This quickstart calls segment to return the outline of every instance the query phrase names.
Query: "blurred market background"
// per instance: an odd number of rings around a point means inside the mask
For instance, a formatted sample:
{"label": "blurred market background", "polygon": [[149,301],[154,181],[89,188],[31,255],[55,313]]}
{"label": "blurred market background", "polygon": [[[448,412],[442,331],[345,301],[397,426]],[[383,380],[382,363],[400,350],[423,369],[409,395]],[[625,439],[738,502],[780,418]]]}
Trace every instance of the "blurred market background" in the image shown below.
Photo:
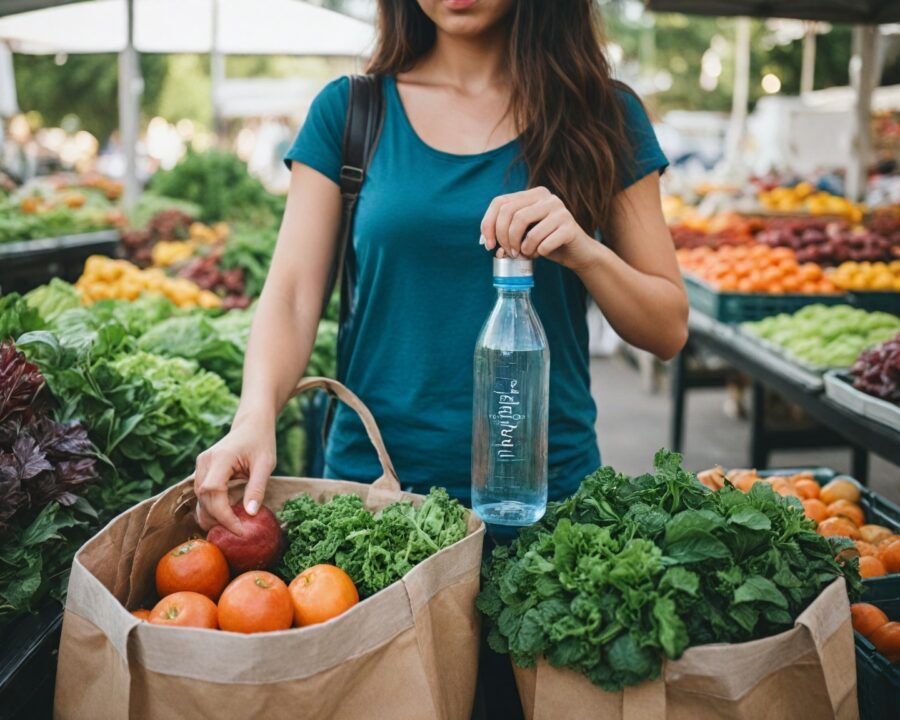
{"label": "blurred market background", "polygon": [[[34,497],[13,494],[0,466],[0,627],[60,596],[72,551],[106,519],[190,473],[195,455],[220,437],[236,405],[250,321],[271,258],[289,177],[281,159],[320,87],[338,75],[361,71],[373,39],[373,0],[0,0],[0,339],[0,382],[11,377],[16,361],[10,339],[39,369],[55,404],[54,421],[80,420],[99,461],[96,470],[58,479]],[[827,467],[852,474],[889,499],[900,501],[900,171],[900,2],[759,2],[735,0],[600,0],[616,74],[643,97],[672,166],[663,177],[664,205],[692,297],[691,341],[679,358],[665,366],[620,342],[595,309],[591,313],[594,390],[599,408],[598,433],[604,461],[630,474],[648,469],[657,447],[683,450],[688,467]],[[317,426],[321,406],[293,400],[279,421],[279,474],[315,472],[321,460]],[[308,373],[334,375],[334,314],[323,321]],[[734,17],[763,11],[785,17]]]}

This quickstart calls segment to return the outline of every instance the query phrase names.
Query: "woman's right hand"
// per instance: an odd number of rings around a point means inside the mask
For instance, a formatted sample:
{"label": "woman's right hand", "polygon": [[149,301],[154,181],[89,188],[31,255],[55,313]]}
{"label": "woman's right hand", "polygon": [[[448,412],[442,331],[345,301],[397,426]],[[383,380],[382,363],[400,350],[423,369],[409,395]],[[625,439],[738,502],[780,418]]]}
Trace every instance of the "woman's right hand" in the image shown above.
{"label": "woman's right hand", "polygon": [[244,493],[243,504],[248,514],[255,515],[262,505],[268,480],[275,465],[276,451],[274,422],[262,422],[257,419],[245,418],[236,420],[228,434],[210,448],[199,455],[196,462],[194,488],[197,499],[197,519],[204,531],[217,524],[221,524],[235,534],[242,534],[241,523],[231,508],[228,493],[228,483],[234,477],[249,478]]}

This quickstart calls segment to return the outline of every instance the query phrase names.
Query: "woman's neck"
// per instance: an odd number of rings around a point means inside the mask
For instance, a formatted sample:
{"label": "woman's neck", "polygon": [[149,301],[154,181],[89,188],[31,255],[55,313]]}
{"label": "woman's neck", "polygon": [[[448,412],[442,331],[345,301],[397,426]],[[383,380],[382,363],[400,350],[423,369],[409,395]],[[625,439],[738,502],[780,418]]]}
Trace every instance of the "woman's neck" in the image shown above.
{"label": "woman's neck", "polygon": [[440,77],[444,83],[451,85],[464,94],[478,94],[484,90],[507,82],[508,74],[506,63],[507,39],[507,29],[501,25],[484,34],[474,37],[453,36],[438,30],[434,46],[427,56],[422,59],[417,69],[424,74]]}

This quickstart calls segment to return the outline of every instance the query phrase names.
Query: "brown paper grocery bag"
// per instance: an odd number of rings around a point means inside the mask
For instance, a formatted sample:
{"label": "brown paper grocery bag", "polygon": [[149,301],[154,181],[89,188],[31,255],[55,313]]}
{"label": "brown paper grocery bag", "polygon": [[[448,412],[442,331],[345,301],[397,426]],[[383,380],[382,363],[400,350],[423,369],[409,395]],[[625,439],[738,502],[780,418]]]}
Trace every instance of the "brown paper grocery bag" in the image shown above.
{"label": "brown paper grocery bag", "polygon": [[[140,622],[127,611],[152,597],[155,564],[161,555],[199,529],[195,523],[192,481],[188,479],[117,517],[79,550],[73,562],[60,646],[54,715],[58,720],[154,719],[365,718],[467,720],[471,715],[477,673],[480,625],[474,602],[478,588],[484,524],[469,511],[466,537],[416,566],[405,577],[328,622],[306,628],[252,635],[197,629],[163,627]],[[295,392],[322,386],[358,412],[377,451],[385,474],[372,485],[341,481],[272,477],[267,490],[266,504],[278,509],[285,500],[305,492],[322,501],[342,493],[355,493],[373,510],[399,499],[420,503],[423,496],[403,493],[373,417],[357,397],[335,381],[313,378],[302,381]],[[231,488],[236,500],[241,488]]]}
{"label": "brown paper grocery bag", "polygon": [[665,663],[662,678],[614,693],[606,692],[573,670],[554,668],[541,658],[535,668],[514,667],[515,678],[527,720],[696,720],[707,718],[742,720],[814,720],[858,718],[854,640],[844,579],[839,577],[797,619],[793,628],[771,637],[740,644],[715,644],[689,648],[679,660]]}

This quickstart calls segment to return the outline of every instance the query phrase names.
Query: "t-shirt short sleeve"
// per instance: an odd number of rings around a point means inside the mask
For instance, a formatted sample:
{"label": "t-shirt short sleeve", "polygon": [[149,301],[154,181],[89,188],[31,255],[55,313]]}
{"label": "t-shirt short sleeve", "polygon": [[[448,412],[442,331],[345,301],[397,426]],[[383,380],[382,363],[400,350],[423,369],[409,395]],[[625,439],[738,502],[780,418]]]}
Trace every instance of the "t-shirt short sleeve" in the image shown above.
{"label": "t-shirt short sleeve", "polygon": [[348,101],[349,81],[348,77],[341,77],[329,83],[320,91],[311,104],[308,114],[293,143],[283,159],[289,170],[293,162],[299,162],[312,168],[338,184],[340,175],[343,134]]}
{"label": "t-shirt short sleeve", "polygon": [[632,155],[623,160],[621,172],[623,190],[653,172],[661,173],[668,167],[669,163],[659,144],[647,113],[638,97],[626,90],[619,89],[618,93],[623,106],[627,133],[631,143]]}

